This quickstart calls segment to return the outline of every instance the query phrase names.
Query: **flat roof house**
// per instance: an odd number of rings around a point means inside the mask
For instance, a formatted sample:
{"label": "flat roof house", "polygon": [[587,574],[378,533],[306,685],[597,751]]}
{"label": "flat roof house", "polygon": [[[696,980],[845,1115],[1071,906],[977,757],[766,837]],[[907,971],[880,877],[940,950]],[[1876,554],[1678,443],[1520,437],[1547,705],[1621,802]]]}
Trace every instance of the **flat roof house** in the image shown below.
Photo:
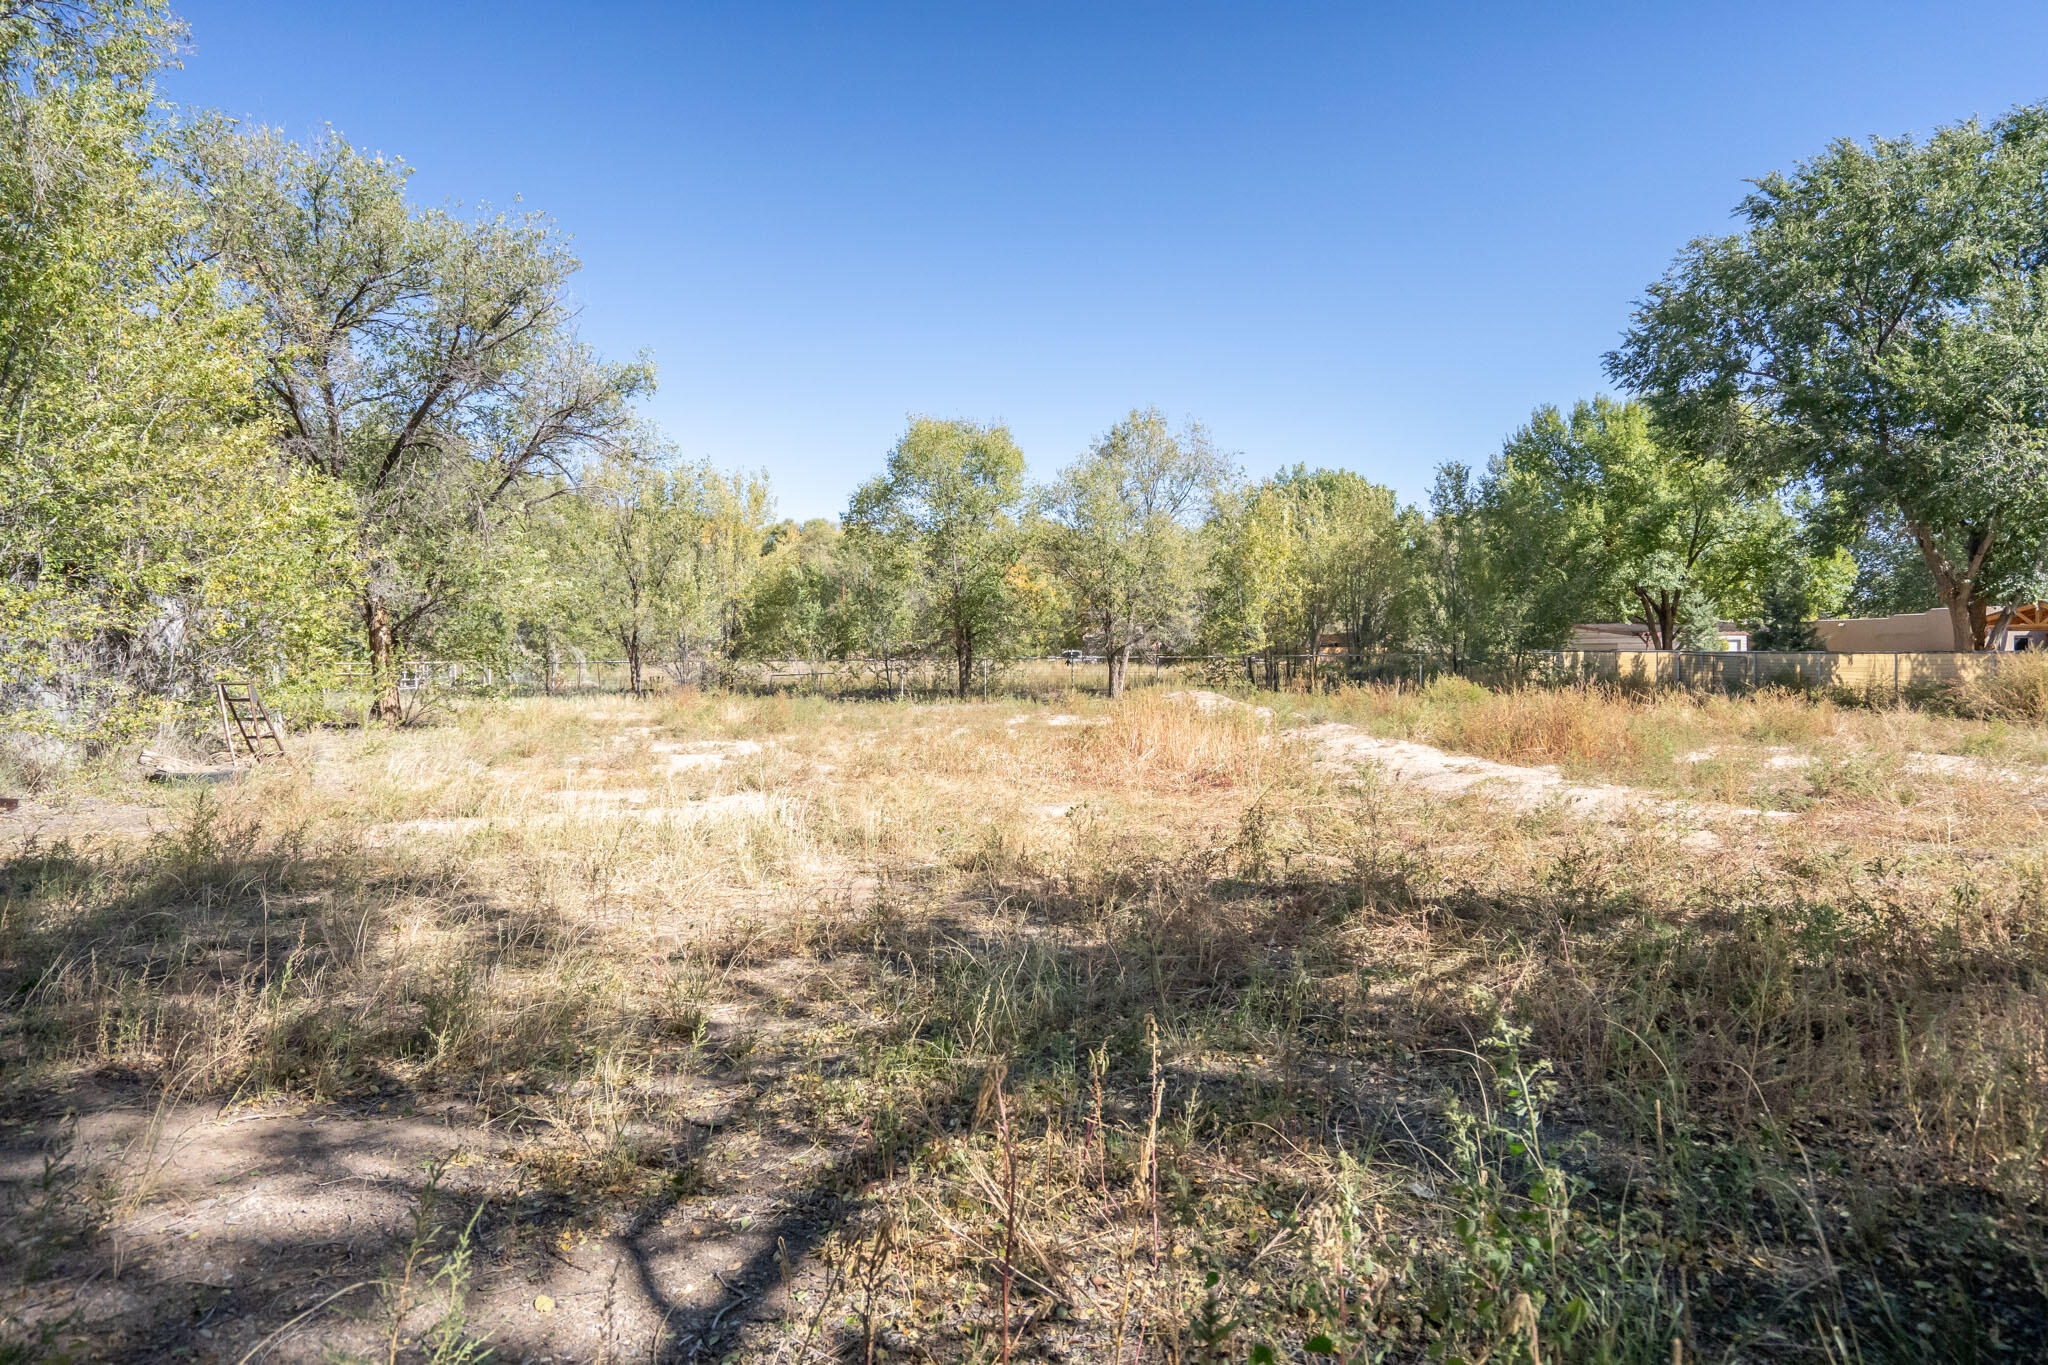
{"label": "flat roof house", "polygon": [[[1872,618],[1840,618],[1815,621],[1814,628],[1827,651],[1848,653],[1875,652],[1955,652],[1952,618],[1944,607],[1927,611]],[[2012,618],[1999,647],[2008,652],[2048,649],[2048,602],[2032,602],[2012,609]],[[1994,638],[1998,637],[2006,613],[2002,610],[1990,615],[1990,628]]]}

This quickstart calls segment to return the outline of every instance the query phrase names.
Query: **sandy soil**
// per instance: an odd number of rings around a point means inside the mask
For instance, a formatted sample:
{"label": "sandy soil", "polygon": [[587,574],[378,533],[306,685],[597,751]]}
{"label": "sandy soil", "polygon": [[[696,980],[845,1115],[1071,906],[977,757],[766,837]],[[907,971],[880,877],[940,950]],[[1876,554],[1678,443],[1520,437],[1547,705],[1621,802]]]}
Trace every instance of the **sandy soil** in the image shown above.
{"label": "sandy soil", "polygon": [[[875,1154],[829,1150],[757,1106],[784,1068],[815,1065],[796,998],[818,994],[817,987],[769,970],[740,975],[745,994],[780,1007],[713,1010],[711,1044],[741,1023],[758,1042],[746,1068],[674,1081],[685,1121],[662,1135],[671,1167],[701,1172],[699,1186],[619,1205],[532,1182],[517,1159],[523,1145],[547,1135],[510,1121],[484,1126],[460,1099],[387,1088],[384,1099],[256,1111],[153,1100],[139,1089],[99,1081],[52,1100],[49,1113],[0,1125],[0,1188],[34,1192],[50,1168],[114,1177],[123,1191],[93,1248],[57,1260],[0,1305],[0,1318],[87,1330],[91,1359],[316,1362],[381,1355],[393,1321],[393,1268],[402,1265],[420,1209],[447,1234],[471,1224],[478,1253],[468,1302],[469,1328],[509,1362],[717,1359],[717,1330],[791,1306],[782,1264],[799,1260],[831,1224],[848,1177],[842,1166]],[[428,1302],[404,1317],[407,1338],[429,1328],[440,1310]],[[59,1199],[80,1193],[58,1182]]]}
{"label": "sandy soil", "polygon": [[[1631,809],[1678,813],[1699,808],[1663,795],[1621,785],[1568,781],[1556,767],[1528,767],[1451,753],[1426,744],[1376,736],[1355,725],[1325,721],[1289,733],[1315,746],[1325,763],[1342,768],[1375,767],[1397,781],[1437,796],[1453,798],[1476,794],[1522,809],[1555,806],[1578,814],[1597,815]],[[1206,711],[1236,708],[1253,710],[1261,719],[1270,719],[1273,711],[1211,692],[1195,691],[1168,694]],[[1789,818],[1785,813],[1716,805],[1720,813],[1779,819]]]}

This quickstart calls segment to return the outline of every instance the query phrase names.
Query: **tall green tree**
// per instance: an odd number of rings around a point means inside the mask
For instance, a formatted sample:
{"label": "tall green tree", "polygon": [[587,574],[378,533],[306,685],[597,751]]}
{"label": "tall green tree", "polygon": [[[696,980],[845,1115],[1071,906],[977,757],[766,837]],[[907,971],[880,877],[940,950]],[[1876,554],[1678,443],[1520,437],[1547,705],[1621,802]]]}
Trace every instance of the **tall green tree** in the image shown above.
{"label": "tall green tree", "polygon": [[563,478],[627,430],[630,402],[653,384],[650,366],[600,362],[574,336],[566,286],[576,264],[561,233],[539,215],[485,215],[472,219],[408,204],[404,163],[361,152],[334,134],[302,147],[269,130],[243,131],[216,119],[189,134],[183,165],[208,206],[207,235],[261,319],[264,362],[260,388],[289,461],[345,490],[354,508],[360,622],[373,673],[380,681],[378,715],[396,716],[394,657],[479,590],[502,529],[550,479]]}
{"label": "tall green tree", "polygon": [[1333,631],[1346,636],[1352,649],[1370,651],[1388,648],[1404,640],[1413,606],[1413,545],[1419,529],[1415,514],[1400,507],[1393,491],[1350,471],[1296,468],[1280,475],[1275,483],[1298,507],[1304,584],[1295,631],[1302,653],[1314,653],[1322,636]]}
{"label": "tall green tree", "polygon": [[747,604],[744,631],[746,652],[755,657],[851,658],[881,655],[910,632],[907,584],[893,571],[889,557],[877,558],[861,538],[846,535],[835,522],[821,519],[769,528],[760,569]]}
{"label": "tall green tree", "polygon": [[627,663],[629,688],[635,696],[645,694],[645,662],[650,649],[680,629],[689,611],[685,558],[702,533],[705,513],[689,475],[672,467],[661,455],[629,451],[612,454],[583,485],[579,501],[589,510],[576,549],[585,561],[589,587],[583,599],[591,624],[610,636]]}
{"label": "tall green tree", "polygon": [[1305,584],[1296,503],[1269,480],[1254,484],[1221,486],[1215,494],[1201,533],[1207,556],[1200,639],[1207,650],[1222,654],[1265,654],[1269,660],[1295,642]]}
{"label": "tall green tree", "polygon": [[1274,654],[1314,654],[1324,634],[1342,633],[1356,650],[1385,649],[1404,640],[1413,606],[1413,541],[1421,529],[1417,517],[1399,507],[1392,491],[1348,471],[1314,470],[1299,466],[1249,488],[1227,490],[1217,497],[1205,532],[1210,548],[1210,584],[1203,633],[1211,648],[1228,653],[1256,651]]}
{"label": "tall green tree", "polygon": [[891,565],[891,572],[909,587],[917,630],[946,649],[955,660],[958,696],[968,695],[977,661],[1002,651],[1018,605],[1012,574],[1024,547],[1017,522],[1024,495],[1024,458],[1005,426],[917,417],[889,454],[886,472],[859,488],[852,499],[845,525],[864,553]]}
{"label": "tall green tree", "polygon": [[1546,405],[1508,440],[1488,471],[1482,503],[1505,588],[1518,585],[1527,607],[1512,642],[1520,648],[1556,647],[1578,620],[1620,618],[1642,623],[1656,649],[1715,646],[1719,616],[1750,605],[1749,577],[1762,543],[1783,544],[1772,532],[1782,518],[1771,496],[1752,487],[1723,461],[1675,450],[1658,438],[1645,404],[1597,398],[1565,413]]}
{"label": "tall green tree", "polygon": [[1192,638],[1200,597],[1203,557],[1198,528],[1202,516],[1231,475],[1231,466],[1198,423],[1175,432],[1158,409],[1133,410],[1062,474],[1043,499],[1044,548],[1049,566],[1068,592],[1074,611],[1103,637],[1110,696],[1121,696],[1132,652],[1146,644],[1161,645]]}
{"label": "tall green tree", "polygon": [[1455,673],[1489,652],[1496,637],[1494,609],[1502,594],[1494,578],[1480,514],[1479,489],[1468,466],[1453,461],[1438,468],[1432,485],[1427,518],[1416,539],[1417,642],[1439,654]]}
{"label": "tall green tree", "polygon": [[1986,648],[1991,607],[2044,592],[2042,551],[2048,535],[2048,107],[2035,104],[1987,125],[1974,120],[1939,129],[1932,137],[1838,141],[1788,174],[1765,175],[1739,206],[1742,232],[1693,241],[1637,309],[1621,346],[1606,358],[1610,375],[1650,400],[1662,425],[1747,474],[1810,479],[1858,519],[1896,519],[1923,558],[1960,650]]}
{"label": "tall green tree", "polygon": [[0,6],[0,442],[0,709],[8,725],[97,740],[133,731],[161,700],[208,682],[221,671],[245,672],[316,660],[325,648],[342,513],[327,489],[267,456],[268,429],[251,397],[260,356],[255,315],[235,307],[198,237],[198,203],[164,171],[165,128],[152,82],[181,30],[162,7],[148,3],[81,5],[28,1]]}
{"label": "tall green tree", "polygon": [[762,551],[774,506],[766,473],[739,471],[724,474],[706,461],[684,466],[698,521],[684,559],[685,607],[669,636],[669,657],[686,672],[700,659],[715,659],[722,664],[738,657],[743,647],[747,603],[764,566]]}

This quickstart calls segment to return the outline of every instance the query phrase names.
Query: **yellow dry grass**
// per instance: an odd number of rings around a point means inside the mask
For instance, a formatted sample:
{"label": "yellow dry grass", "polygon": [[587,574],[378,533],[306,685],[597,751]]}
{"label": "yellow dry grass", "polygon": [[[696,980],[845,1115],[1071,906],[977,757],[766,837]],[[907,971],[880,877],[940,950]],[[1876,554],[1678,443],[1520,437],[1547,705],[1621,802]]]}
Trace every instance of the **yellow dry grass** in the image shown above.
{"label": "yellow dry grass", "polygon": [[[0,957],[12,1006],[0,1039],[18,1100],[89,1080],[235,1103],[343,1104],[360,1095],[458,1096],[482,1122],[522,1134],[525,1170],[599,1229],[717,1197],[713,1164],[674,1155],[703,1086],[750,1096],[726,1142],[806,1142],[829,1159],[832,1229],[784,1269],[781,1295],[720,1348],[763,1361],[822,1351],[988,1360],[1009,1346],[1100,1359],[1300,1358],[1308,1344],[1505,1358],[1540,1330],[1548,1359],[1669,1360],[1674,1332],[1701,1358],[1738,1358],[1757,1339],[1888,1341],[1886,1322],[1963,1302],[1974,1341],[2026,1341],[2048,1150],[2048,886],[2038,798],[2000,775],[2043,744],[2031,726],[1845,707],[1790,693],[1715,700],[1443,685],[1300,699],[1277,720],[1145,694],[1121,703],[914,705],[712,695],[489,703],[422,731],[309,737],[300,764],[218,792],[162,797],[172,830],[156,840],[17,846],[0,893]],[[1773,795],[1789,819],[1732,827],[1705,853],[1664,810],[1601,819],[1421,796],[1371,772],[1332,771],[1290,731],[1305,716],[1334,718],[1511,763],[1549,763],[1729,801]],[[1915,753],[1982,758],[1989,768],[1915,765]]]}

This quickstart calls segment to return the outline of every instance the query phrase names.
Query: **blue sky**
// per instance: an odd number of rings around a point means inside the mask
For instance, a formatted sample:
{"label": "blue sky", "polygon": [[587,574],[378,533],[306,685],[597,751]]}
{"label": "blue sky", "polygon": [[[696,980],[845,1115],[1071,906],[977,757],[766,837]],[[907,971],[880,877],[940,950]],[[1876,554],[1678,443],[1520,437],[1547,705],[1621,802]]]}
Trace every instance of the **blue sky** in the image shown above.
{"label": "blue sky", "polygon": [[836,515],[915,412],[1008,422],[1039,476],[1049,476],[1133,405],[1202,420],[1253,475],[1296,462],[1356,469],[1416,500],[1444,460],[1482,463],[1535,404],[1592,395],[1630,305],[1688,237],[1725,230],[1746,178],[1788,166],[1836,136],[1901,133],[2048,97],[2048,5],[1736,4],[982,4],[478,5],[185,0],[193,43],[167,94],[309,137],[329,122],[359,144],[409,159],[423,201],[523,202],[553,214],[577,239],[584,336],[609,355],[651,350],[662,376],[649,410],[686,455],[770,472],[784,516]]}

